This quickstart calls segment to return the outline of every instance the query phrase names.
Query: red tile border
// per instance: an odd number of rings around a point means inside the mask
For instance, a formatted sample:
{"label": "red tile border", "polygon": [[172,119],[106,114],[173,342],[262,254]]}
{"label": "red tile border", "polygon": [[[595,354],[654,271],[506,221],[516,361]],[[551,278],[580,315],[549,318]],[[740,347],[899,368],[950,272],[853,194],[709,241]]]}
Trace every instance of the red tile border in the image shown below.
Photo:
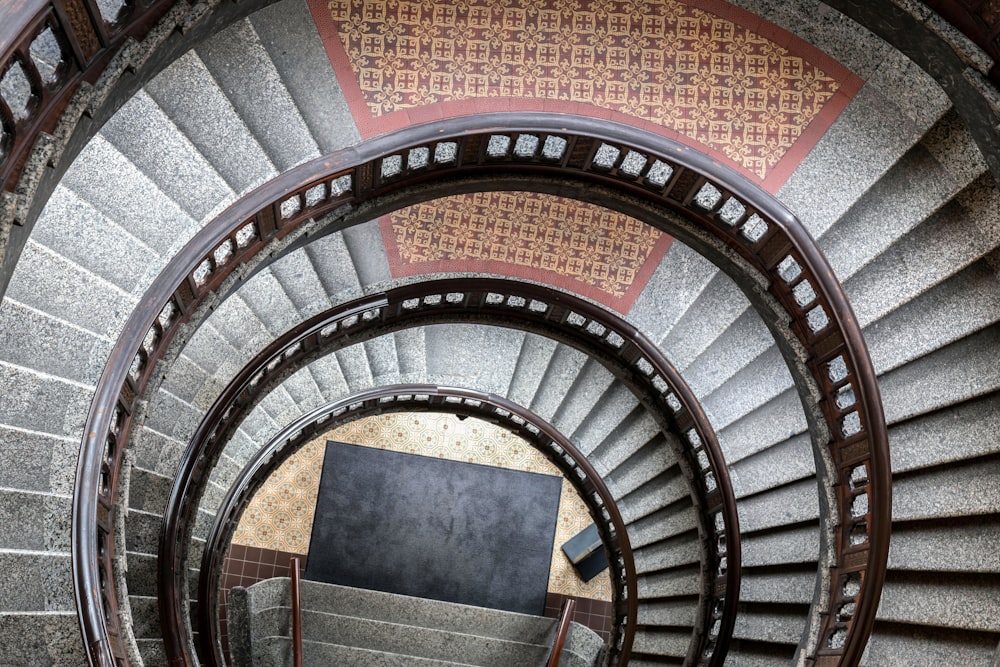
{"label": "red tile border", "polygon": [[776,192],[844,109],[863,84],[862,80],[816,47],[778,26],[765,22],[754,14],[720,0],[682,0],[688,5],[732,22],[787,49],[793,55],[820,69],[839,84],[839,89],[821,109],[763,179],[720,151],[680,133],[648,120],[591,104],[564,99],[509,97],[482,97],[411,107],[373,118],[362,90],[326,4],[318,0],[309,0],[310,9],[327,53],[361,134],[364,139],[415,124],[441,119],[497,111],[545,111],[574,114],[615,121],[638,127],[676,140],[709,155],[719,162],[733,168],[771,193]]}

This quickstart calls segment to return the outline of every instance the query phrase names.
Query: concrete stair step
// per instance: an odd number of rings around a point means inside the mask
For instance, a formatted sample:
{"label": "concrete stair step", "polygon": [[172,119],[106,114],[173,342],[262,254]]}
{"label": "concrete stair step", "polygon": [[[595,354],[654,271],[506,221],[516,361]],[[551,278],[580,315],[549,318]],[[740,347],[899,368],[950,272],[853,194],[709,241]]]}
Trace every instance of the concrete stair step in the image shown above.
{"label": "concrete stair step", "polygon": [[298,0],[283,0],[258,11],[247,18],[267,52],[304,122],[323,153],[328,153],[343,147],[356,144],[360,138],[346,101],[316,28],[307,4]]}
{"label": "concrete stair step", "polygon": [[197,47],[196,52],[278,170],[284,171],[295,165],[318,156],[319,152],[317,145],[283,82],[282,77],[250,22],[244,19],[236,22]]}
{"label": "concrete stair step", "polygon": [[166,652],[164,648],[162,639],[157,638],[155,639],[138,639],[137,644],[140,655],[143,661],[144,665],[162,665],[167,664]]}
{"label": "concrete stair step", "polygon": [[509,399],[523,406],[530,406],[532,399],[538,391],[545,372],[538,372],[547,366],[558,345],[557,341],[527,332],[524,337],[509,387],[506,394]]}
{"label": "concrete stair step", "polygon": [[132,617],[134,637],[138,640],[162,639],[159,620],[157,598],[152,596],[129,595],[129,603]]}
{"label": "concrete stair step", "polygon": [[400,374],[404,382],[419,382],[418,378],[426,377],[428,375],[427,364],[426,335],[428,330],[424,327],[417,327],[394,333],[393,336],[395,344]]}
{"label": "concrete stair step", "polygon": [[344,244],[350,256],[359,285],[365,289],[389,282],[392,278],[378,221],[370,221],[345,229],[341,232]]}
{"label": "concrete stair step", "polygon": [[891,424],[942,409],[995,391],[1000,385],[1000,360],[995,353],[1000,340],[1000,325],[994,325],[989,328],[950,344],[906,365],[881,376],[879,380],[887,422]]}
{"label": "concrete stair step", "polygon": [[[581,427],[594,410],[603,408],[613,422],[615,413],[619,422],[638,402],[628,391],[628,397],[622,397],[620,392],[616,393],[612,391],[615,379],[610,371],[593,359],[589,359],[583,365],[552,417],[552,422],[563,434],[571,434],[575,442],[584,442],[588,440],[587,434],[581,432]],[[585,449],[591,450],[593,446],[584,445]]]}
{"label": "concrete stair step", "polygon": [[782,564],[792,564],[813,563],[817,561],[820,546],[818,521],[809,521],[797,525],[781,526],[771,530],[748,534],[745,529],[740,542],[743,548],[742,563],[744,568]]}
{"label": "concrete stair step", "polygon": [[[106,280],[125,292],[139,297],[163,267],[164,260],[159,252],[144,241],[140,236],[143,230],[127,220],[128,229],[70,189],[60,186],[54,191],[32,231],[33,240]],[[127,271],[121,267],[131,267]]]}
{"label": "concrete stair step", "polygon": [[628,524],[629,539],[632,547],[636,548],[662,540],[668,539],[697,529],[696,513],[689,501],[682,500],[673,505],[660,509],[646,516],[642,519]]}
{"label": "concrete stair step", "polygon": [[[601,475],[605,476],[629,459],[641,447],[658,436],[661,429],[649,412],[645,408],[636,407],[623,419],[612,428],[595,418],[590,420],[585,432],[587,437],[581,441],[581,446],[586,447],[597,441],[597,446],[586,452],[590,460]],[[603,439],[598,442],[599,433],[604,433]]]}
{"label": "concrete stair step", "polygon": [[135,466],[130,469],[129,496],[129,508],[162,515],[173,483],[173,477]]}
{"label": "concrete stair step", "polygon": [[996,516],[974,516],[899,523],[894,525],[889,557],[889,569],[912,572],[932,572],[936,573],[959,572],[1000,573],[1000,554],[991,547],[1000,522]]}
{"label": "concrete stair step", "polygon": [[1000,231],[990,222],[1000,217],[1000,194],[989,177],[984,176],[975,180],[938,211],[893,244],[874,261],[843,282],[845,290],[860,323],[866,326],[988,254],[995,248],[1000,240]]}
{"label": "concrete stair step", "polygon": [[311,261],[313,268],[327,295],[332,303],[346,301],[361,294],[357,270],[345,240],[344,232],[334,232],[313,241],[304,248],[305,253]]}
{"label": "concrete stair step", "polygon": [[[71,549],[68,532],[71,517],[72,499],[68,496],[0,488],[0,521],[5,526],[18,529],[6,530],[0,538],[0,553],[6,565],[25,577],[19,582],[22,587],[31,582],[30,574],[44,574],[52,584],[64,583],[66,556]],[[49,591],[44,593],[43,604],[29,591],[17,590],[17,582],[12,582],[14,588],[8,590],[10,598],[29,609],[58,609],[64,595],[64,591]],[[44,522],[37,521],[40,516]]]}
{"label": "concrete stair step", "polygon": [[741,499],[738,503],[739,521],[741,532],[746,533],[809,521],[819,517],[819,511],[816,486],[814,479],[807,479],[769,490],[763,493]]}
{"label": "concrete stair step", "polygon": [[208,161],[235,193],[244,193],[277,175],[275,167],[205,65],[193,50],[182,56],[144,87],[145,91],[172,120],[177,127]]}
{"label": "concrete stair step", "polygon": [[997,635],[992,633],[960,631],[953,628],[940,629],[902,624],[877,622],[861,662],[864,667],[935,667],[941,665],[964,665],[990,667],[994,664],[997,641]]}
{"label": "concrete stair step", "polygon": [[749,303],[743,293],[727,275],[717,271],[705,287],[663,339],[659,341],[659,349],[667,351],[668,359],[681,373],[749,307]]}
{"label": "concrete stair step", "polygon": [[681,596],[685,597],[699,594],[701,590],[700,581],[700,568],[696,565],[691,565],[669,571],[638,575],[638,597],[641,605],[643,600],[656,600]]}
{"label": "concrete stair step", "polygon": [[[460,656],[463,663],[475,665],[543,665],[557,620],[495,610],[308,581],[302,584],[303,636],[317,650],[319,641],[328,646],[340,646],[425,659],[448,661]],[[234,637],[250,636],[258,655],[258,640],[262,638],[283,638],[289,635],[289,581],[283,578],[267,580],[254,585],[241,594],[232,596],[230,602],[235,617]],[[589,667],[603,643],[594,633],[580,626],[573,625],[562,664]],[[271,649],[275,643],[264,643],[264,649],[277,656]],[[249,618],[249,628],[241,627],[241,618]],[[331,649],[325,655],[339,655],[339,649]],[[240,653],[242,644],[237,640],[234,650]]]}
{"label": "concrete stair step", "polygon": [[669,434],[660,434],[641,448],[625,462],[605,477],[605,481],[612,493],[616,498],[624,496],[664,472],[676,463],[674,451],[667,440],[675,437]]}
{"label": "concrete stair step", "polygon": [[636,396],[623,384],[613,379],[609,372],[602,367],[600,372],[583,373],[578,382],[593,383],[593,388],[606,387],[595,399],[590,396],[578,398],[577,391],[567,397],[564,407],[557,416],[556,425],[566,433],[572,433],[571,439],[588,455],[609,439],[614,442],[614,447],[627,449],[646,433],[639,423],[642,419],[635,414],[645,412]]}
{"label": "concrete stair step", "polygon": [[531,400],[530,409],[550,422],[566,396],[587,360],[586,354],[564,345],[558,345],[555,349],[544,370],[536,392]]}
{"label": "concrete stair step", "polygon": [[[877,79],[861,89],[779,191],[779,197],[807,226],[814,237],[820,237],[846,213],[852,205],[885,176],[896,162],[926,134],[950,108],[950,102],[933,80],[897,54],[886,54],[871,76]],[[917,89],[921,97],[921,104],[911,104],[899,94],[905,90],[907,96]],[[885,46],[874,45],[873,54]],[[857,43],[858,37],[852,36],[852,43]],[[895,122],[904,117],[907,122]]]}
{"label": "concrete stair step", "polygon": [[344,396],[349,392],[349,388],[336,354],[329,354],[314,361],[309,365],[311,374],[325,401],[330,402]]}
{"label": "concrete stair step", "polygon": [[385,335],[364,342],[364,347],[373,381],[377,385],[386,385],[397,384],[400,372],[394,336]]}
{"label": "concrete stair step", "polygon": [[695,600],[685,600],[675,599],[669,600],[644,602],[640,605],[637,617],[637,626],[663,626],[676,628],[685,626],[692,627],[696,624],[697,606]]}
{"label": "concrete stair step", "polygon": [[425,366],[429,377],[448,376],[462,380],[462,386],[504,395],[515,371],[518,356],[525,334],[513,329],[491,326],[456,324],[452,325],[434,325],[423,327],[426,352]]}
{"label": "concrete stair step", "polygon": [[677,568],[692,564],[697,564],[701,556],[701,546],[696,533],[690,531],[637,548],[633,544],[633,549],[637,574],[642,574]]}
{"label": "concrete stair step", "polygon": [[205,222],[236,198],[236,194],[199,151],[180,131],[163,109],[145,92],[139,90],[102,128],[101,135],[136,166],[193,219]]}
{"label": "concrete stair step", "polygon": [[75,465],[79,451],[80,442],[78,437],[60,436],[22,429],[9,425],[0,425],[0,441],[3,445],[0,449],[0,487],[7,489],[71,496],[75,479]]}
{"label": "concrete stair step", "polygon": [[[699,396],[709,396],[728,380],[747,367],[750,362],[759,358],[774,346],[774,340],[766,325],[754,309],[748,308],[741,313],[719,336],[688,365],[684,372],[684,378],[693,392]],[[781,365],[785,365],[779,354],[776,359],[769,359],[770,364],[776,361]],[[768,377],[759,381],[760,385],[767,386]]]}
{"label": "concrete stair step", "polygon": [[801,638],[805,625],[808,609],[808,605],[802,605],[799,611],[793,610],[792,607],[767,604],[745,604],[737,618],[733,636],[737,639],[747,639],[759,642],[768,642],[776,644],[797,645]]}
{"label": "concrete stair step", "polygon": [[[70,552],[66,551],[30,550],[22,549],[0,549],[0,566],[5,575],[0,581],[0,595],[4,602],[5,612],[35,616],[72,612],[75,608],[73,594]],[[44,582],[44,585],[29,585],[29,582]],[[1,635],[6,629],[0,629]]]}
{"label": "concrete stair step", "polygon": [[678,658],[683,658],[687,655],[692,639],[692,632],[688,630],[651,628],[641,627],[635,631],[632,651],[641,661],[644,657],[659,656],[666,656]]}
{"label": "concrete stair step", "polygon": [[815,564],[807,564],[802,566],[761,569],[757,568],[744,568],[741,577],[740,600],[749,603],[781,603],[807,605],[812,602],[815,589],[817,568]]}
{"label": "concrete stair step", "polygon": [[1000,578],[978,574],[950,573],[944,581],[923,573],[894,572],[888,575],[879,607],[878,616],[880,620],[906,624],[991,632],[1000,632],[1000,618],[997,593],[1000,588]]}
{"label": "concrete stair step", "polygon": [[932,215],[959,192],[986,171],[986,165],[977,147],[952,110],[947,113],[860,198],[844,214],[820,239],[820,245],[838,276],[845,279],[876,258],[898,239]]}
{"label": "concrete stair step", "polygon": [[332,304],[330,298],[308,254],[304,249],[288,254],[272,264],[269,269],[304,320],[330,308]]}
{"label": "concrete stair step", "polygon": [[[113,345],[111,341],[92,332],[8,298],[4,298],[0,305],[0,321],[3,325],[3,333],[0,339],[0,361],[26,368],[88,386],[95,384]],[[37,337],[30,346],[20,343]]]}
{"label": "concrete stair step", "polygon": [[81,438],[86,412],[93,395],[93,389],[86,385],[42,373],[31,369],[0,362],[0,394],[5,398],[0,403],[0,425],[57,437]]}
{"label": "concrete stair step", "polygon": [[5,663],[22,667],[50,667],[54,665],[77,665],[86,664],[87,658],[82,644],[75,609],[55,612],[0,612],[0,643],[4,648],[3,659]]}
{"label": "concrete stair step", "polygon": [[453,603],[310,581],[302,581],[303,604],[305,608],[336,610],[339,615],[500,639],[515,637],[526,643],[543,644],[554,629],[554,620],[540,617],[484,608],[475,608]]}
{"label": "concrete stair step", "polygon": [[910,521],[994,514],[1000,509],[995,491],[996,485],[1000,479],[1000,458],[993,456],[950,465],[945,468],[937,468],[898,476],[894,478],[893,521]]}
{"label": "concrete stair step", "polygon": [[[468,666],[468,663],[431,659],[348,646],[312,641],[303,641],[303,665],[322,667],[330,665],[350,665],[360,667],[434,667]],[[254,664],[258,667],[286,667],[292,649],[290,640],[285,637],[267,637],[260,640],[258,650],[254,657]]]}
{"label": "concrete stair step", "polygon": [[879,373],[885,373],[930,353],[935,349],[965,337],[995,323],[1000,315],[1000,292],[997,288],[1000,253],[994,252],[931,288],[865,328],[865,333],[873,363]]}
{"label": "concrete stair step", "polygon": [[94,273],[51,250],[29,239],[9,285],[5,297],[105,338],[113,339],[117,337],[137,299]]}
{"label": "concrete stair step", "polygon": [[616,499],[623,516],[628,523],[638,523],[659,509],[668,509],[672,511],[682,508],[685,503],[690,502],[690,493],[687,482],[680,470],[676,465],[669,468],[663,473],[622,497]]}
{"label": "concrete stair step", "polygon": [[[649,338],[655,342],[663,340],[703,291],[718,271],[717,267],[682,242],[674,240],[629,312],[628,319],[641,331],[645,332]],[[667,348],[663,348],[669,356],[674,353]]]}
{"label": "concrete stair step", "polygon": [[238,293],[257,318],[263,323],[269,334],[276,338],[303,320],[303,316],[279,280],[268,267],[260,271],[242,285]]}
{"label": "concrete stair step", "polygon": [[178,250],[197,232],[201,224],[194,219],[133,162],[100,135],[96,135],[84,148],[62,179],[61,186],[67,188],[101,214],[117,224],[166,259]]}
{"label": "concrete stair step", "polygon": [[441,660],[447,660],[456,656],[462,656],[464,660],[473,665],[542,665],[548,653],[548,646],[519,641],[475,636],[469,634],[327,614],[306,611],[303,620],[304,636],[322,637],[329,642],[394,653]]}
{"label": "concrete stair step", "polygon": [[773,488],[804,479],[815,477],[815,462],[812,444],[807,434],[801,434],[741,460],[731,465],[729,471],[735,495],[738,499],[763,492]]}

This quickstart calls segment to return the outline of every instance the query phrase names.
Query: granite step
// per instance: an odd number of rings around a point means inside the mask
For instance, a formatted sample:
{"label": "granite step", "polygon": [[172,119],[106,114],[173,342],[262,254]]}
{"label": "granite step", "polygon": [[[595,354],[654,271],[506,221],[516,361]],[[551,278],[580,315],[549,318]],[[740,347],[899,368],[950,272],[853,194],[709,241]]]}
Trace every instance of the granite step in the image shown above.
{"label": "granite step", "polygon": [[303,121],[323,154],[358,143],[360,137],[340,86],[307,5],[299,0],[282,0],[251,14],[248,20],[272,62]]}
{"label": "granite step", "polygon": [[208,161],[234,192],[243,194],[278,174],[275,166],[250,131],[243,119],[223,92],[205,64],[193,50],[182,56],[144,87],[145,91],[172,120],[177,127]]}
{"label": "granite step", "polygon": [[80,637],[76,611],[70,608],[62,611],[47,611],[29,612],[7,611],[0,612],[0,643],[4,648],[3,660],[7,664],[23,667],[50,667],[54,665],[85,665],[87,658]]}
{"label": "granite step", "polygon": [[[307,581],[302,581],[303,637],[316,655],[333,656],[345,654],[369,658],[358,649],[384,654],[448,662],[460,657],[464,665],[540,665],[544,663],[557,620],[463,605]],[[288,636],[290,619],[288,582],[287,578],[266,580],[230,596],[232,650],[239,656],[246,650],[240,638],[250,637],[255,657],[265,653],[279,660],[288,647],[283,640]],[[574,624],[561,664],[584,667],[592,665],[603,643],[593,632]]]}
{"label": "granite step", "polygon": [[196,47],[196,52],[251,132],[280,172],[319,155],[319,149],[282,79],[281,75],[251,23],[245,19],[236,22],[216,34],[209,40]]}
{"label": "granite step", "polygon": [[194,144],[188,140],[165,111],[145,91],[139,91],[104,125],[100,135],[134,164],[161,190],[182,208],[187,215],[197,221],[206,222],[236,199],[236,194]]}
{"label": "granite step", "polygon": [[[468,667],[470,663],[441,660],[328,643],[303,640],[303,664],[312,667],[323,667],[331,665],[349,665],[361,667],[448,667],[457,666]],[[288,667],[291,651],[291,640],[285,637],[264,637],[259,640],[254,658],[254,666],[259,667]]]}

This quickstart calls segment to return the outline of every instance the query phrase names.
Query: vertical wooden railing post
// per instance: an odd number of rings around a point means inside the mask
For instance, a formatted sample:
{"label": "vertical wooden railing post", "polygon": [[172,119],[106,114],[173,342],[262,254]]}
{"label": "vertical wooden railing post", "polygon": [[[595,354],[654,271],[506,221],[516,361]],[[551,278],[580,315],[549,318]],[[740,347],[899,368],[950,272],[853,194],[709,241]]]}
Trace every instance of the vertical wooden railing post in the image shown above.
{"label": "vertical wooden railing post", "polygon": [[301,589],[300,560],[297,556],[290,559],[291,597],[291,630],[293,667],[302,667],[303,663],[302,609],[301,600]]}
{"label": "vertical wooden railing post", "polygon": [[575,611],[576,601],[571,598],[566,598],[563,603],[560,615],[556,633],[546,666],[549,667],[557,667],[560,661],[561,655],[567,640],[571,622]]}

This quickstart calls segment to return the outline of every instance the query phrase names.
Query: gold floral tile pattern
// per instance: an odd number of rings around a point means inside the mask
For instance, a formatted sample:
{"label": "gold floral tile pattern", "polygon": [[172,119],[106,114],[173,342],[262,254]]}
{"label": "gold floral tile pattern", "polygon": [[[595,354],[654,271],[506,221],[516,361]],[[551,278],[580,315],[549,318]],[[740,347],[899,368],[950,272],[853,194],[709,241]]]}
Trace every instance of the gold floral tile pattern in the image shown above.
{"label": "gold floral tile pattern", "polygon": [[671,243],[671,237],[631,217],[598,206],[551,195],[526,192],[486,192],[447,197],[402,209],[383,218],[381,225],[393,275],[398,276],[454,271],[487,272],[538,280],[589,296],[623,313],[627,312]]}
{"label": "gold floral tile pattern", "polygon": [[[371,117],[379,118],[408,109],[438,104],[458,104],[476,99],[549,100],[588,104],[649,122],[721,154],[763,182],[839,92],[833,118],[861,85],[857,77],[800,39],[720,0],[309,0],[337,72],[359,88],[352,108],[358,116],[362,104]],[[444,118],[469,111],[444,111]]]}
{"label": "gold floral tile pattern", "polygon": [[[561,475],[558,469],[528,443],[503,428],[472,418],[461,420],[453,415],[428,413],[395,413],[366,418],[344,425],[309,443],[284,463],[255,495],[242,518],[232,542],[246,546],[307,554],[326,443],[331,440],[401,452],[544,474]],[[608,575],[599,576],[588,582],[581,581],[561,550],[561,545],[589,525],[591,519],[584,503],[573,487],[563,479],[548,588],[550,592],[602,600],[611,600],[611,585]],[[293,495],[298,488],[304,492],[300,495]],[[309,489],[304,488],[308,478]]]}
{"label": "gold floral tile pattern", "polygon": [[317,440],[307,444],[280,466],[257,492],[243,514],[231,541],[235,544],[300,554],[307,554],[318,494],[319,484],[325,452],[325,441]]}

